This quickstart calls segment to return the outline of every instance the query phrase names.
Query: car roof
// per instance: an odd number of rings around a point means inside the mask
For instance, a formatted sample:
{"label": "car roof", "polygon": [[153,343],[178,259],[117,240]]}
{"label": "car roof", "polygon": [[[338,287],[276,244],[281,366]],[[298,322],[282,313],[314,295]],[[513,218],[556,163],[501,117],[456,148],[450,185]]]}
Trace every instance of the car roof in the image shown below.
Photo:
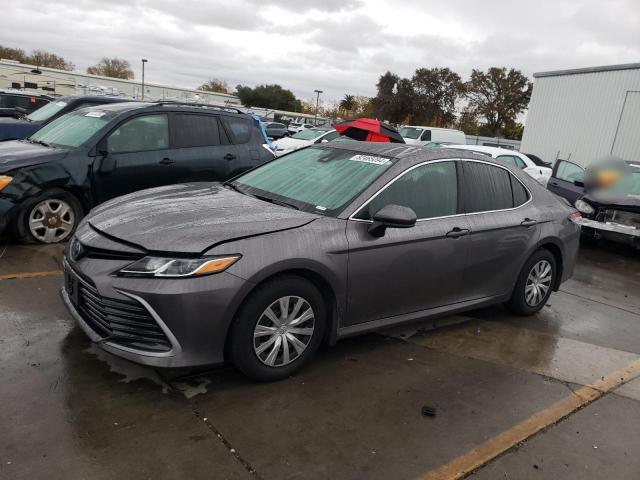
{"label": "car roof", "polygon": [[94,101],[104,103],[115,103],[130,102],[134,102],[135,100],[126,98],[118,97],[105,96],[93,95],[67,95],[69,96],[58,97],[54,100],[60,101],[64,101],[68,103],[72,102],[83,101]]}
{"label": "car roof", "polygon": [[208,113],[217,114],[222,113],[226,115],[239,116],[246,118],[252,118],[252,116],[237,109],[237,108],[203,104],[191,104],[176,102],[153,102],[131,101],[125,102],[118,102],[87,107],[81,110],[93,109],[97,109],[108,112],[119,113],[135,110],[147,110],[155,112],[161,111],[174,112]]}
{"label": "car roof", "polygon": [[47,99],[52,99],[52,96],[47,94],[36,92],[30,92],[17,90],[5,89],[0,89],[0,94],[13,95],[19,96],[40,97]]}
{"label": "car roof", "polygon": [[409,127],[410,128],[417,128],[433,130],[449,131],[456,132],[460,132],[464,133],[460,130],[447,128],[435,127],[428,126],[412,125],[400,125],[399,128]]}
{"label": "car roof", "polygon": [[516,154],[516,156],[525,155],[515,150],[507,149],[498,147],[494,147],[481,145],[448,145],[448,147],[457,149],[462,150],[469,150],[481,152],[485,152],[493,155],[493,154],[497,155],[501,154],[510,155]]}

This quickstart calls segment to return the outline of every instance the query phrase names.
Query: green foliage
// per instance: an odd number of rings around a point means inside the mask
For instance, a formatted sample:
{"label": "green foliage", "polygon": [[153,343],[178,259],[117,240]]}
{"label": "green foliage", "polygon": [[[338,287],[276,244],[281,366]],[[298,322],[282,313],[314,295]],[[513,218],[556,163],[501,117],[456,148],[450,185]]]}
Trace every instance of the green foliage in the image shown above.
{"label": "green foliage", "polygon": [[118,58],[105,58],[107,57],[101,59],[98,63],[86,69],[86,73],[94,75],[123,79],[133,79],[134,75],[130,64],[127,60]]}
{"label": "green foliage", "polygon": [[301,110],[301,103],[290,90],[285,89],[279,85],[275,84],[269,85],[259,85],[253,88],[247,86],[239,85],[236,88],[236,94],[243,105],[254,107],[259,107],[296,112]]}
{"label": "green foliage", "polygon": [[75,68],[74,64],[66,60],[62,57],[56,54],[42,50],[35,50],[28,54],[23,50],[15,48],[0,46],[0,58],[15,60],[21,63],[33,65],[40,67],[60,69],[69,71]]}
{"label": "green foliage", "polygon": [[448,127],[452,125],[455,119],[455,107],[456,101],[463,89],[460,76],[448,68],[421,68],[416,70],[411,80],[414,95],[412,123],[441,127]]}
{"label": "green foliage", "polygon": [[340,102],[339,104],[340,108],[344,110],[345,112],[349,112],[354,109],[355,105],[355,95],[345,94],[343,98]]}

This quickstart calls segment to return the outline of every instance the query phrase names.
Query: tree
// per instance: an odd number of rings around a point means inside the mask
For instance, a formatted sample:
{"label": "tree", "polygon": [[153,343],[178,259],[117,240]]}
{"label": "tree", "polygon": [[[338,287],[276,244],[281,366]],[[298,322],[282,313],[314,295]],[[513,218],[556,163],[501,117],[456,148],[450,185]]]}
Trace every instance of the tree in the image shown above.
{"label": "tree", "polygon": [[127,60],[118,58],[108,58],[104,57],[95,65],[87,68],[86,73],[90,74],[122,79],[133,79],[134,75],[130,64]]}
{"label": "tree", "polygon": [[0,58],[9,60],[13,60],[17,61],[21,63],[26,63],[27,56],[24,50],[16,48],[6,47],[0,45]]}
{"label": "tree", "polygon": [[269,85],[259,85],[253,88],[247,86],[239,85],[236,88],[236,94],[243,105],[247,106],[267,108],[280,110],[297,111],[301,111],[301,103],[290,90],[285,89],[279,85],[275,84]]}
{"label": "tree", "polygon": [[339,106],[345,113],[345,116],[348,116],[349,112],[350,112],[354,109],[355,105],[355,96],[349,94],[345,94],[342,100],[340,101]]}
{"label": "tree", "polygon": [[376,85],[377,89],[377,94],[374,100],[376,114],[383,119],[387,119],[391,121],[397,117],[397,100],[395,97],[397,91],[396,86],[399,80],[399,76],[387,70],[387,72],[380,76]]}
{"label": "tree", "polygon": [[442,127],[448,127],[452,125],[455,119],[455,103],[464,88],[459,75],[448,68],[419,68],[415,72],[411,80],[414,97],[412,103],[412,123]]}
{"label": "tree", "polygon": [[52,68],[71,71],[75,68],[74,64],[66,60],[62,57],[56,54],[42,50],[34,50],[27,59],[27,62],[40,67]]}
{"label": "tree", "polygon": [[469,107],[477,116],[485,119],[486,129],[490,135],[496,136],[502,133],[507,126],[515,124],[515,119],[528,105],[532,89],[532,83],[519,70],[493,67],[486,72],[479,70],[473,70],[469,81],[465,83],[466,96],[469,101]]}
{"label": "tree", "polygon": [[227,94],[231,93],[228,84],[224,81],[217,79],[210,79],[209,81],[196,88],[199,90],[210,92],[221,93]]}
{"label": "tree", "polygon": [[467,108],[468,109],[463,110],[458,119],[455,125],[457,129],[462,130],[465,134],[470,135],[479,135],[479,126],[477,116],[475,113]]}

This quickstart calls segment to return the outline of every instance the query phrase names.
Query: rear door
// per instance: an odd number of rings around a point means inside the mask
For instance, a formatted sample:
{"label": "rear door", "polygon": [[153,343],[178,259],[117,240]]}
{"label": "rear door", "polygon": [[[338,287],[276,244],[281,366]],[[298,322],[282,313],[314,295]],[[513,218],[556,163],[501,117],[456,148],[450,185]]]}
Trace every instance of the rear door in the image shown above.
{"label": "rear door", "polygon": [[[584,188],[583,184],[585,171],[581,166],[566,160],[557,160],[553,168],[552,175],[547,185],[547,189],[558,195],[565,198],[573,205],[577,199],[581,197],[584,193]],[[575,185],[576,180],[580,185]]]}
{"label": "rear door", "polygon": [[235,151],[222,131],[223,142],[221,138],[221,130],[218,115],[212,115],[192,113],[171,113],[171,167],[174,183],[197,181],[219,181],[228,178],[231,162],[227,156],[235,156]]}
{"label": "rear door", "polygon": [[470,227],[469,244],[469,255],[463,281],[460,286],[462,300],[472,300],[511,293],[515,280],[527,256],[538,240],[540,229],[538,222],[539,214],[531,199],[531,194],[526,188],[508,169],[493,164],[472,160],[463,160],[463,178],[461,192],[463,206]]}
{"label": "rear door", "polygon": [[261,133],[255,125],[252,118],[241,116],[221,115],[220,117],[230,142],[228,146],[228,152],[224,158],[228,161],[229,177],[232,177],[240,173],[263,163],[268,160],[262,153],[268,153],[262,146],[264,140]]}
{"label": "rear door", "polygon": [[[147,188],[173,183],[175,179],[171,156],[168,113],[155,113],[136,116],[125,120],[106,136],[100,143],[97,150],[101,152],[94,163],[94,187],[98,201],[102,202],[114,197]],[[113,167],[106,169],[107,163]]]}
{"label": "rear door", "polygon": [[[407,171],[375,196],[347,222],[347,236],[349,244],[348,287],[348,319],[346,323],[350,325],[424,310],[453,303],[458,300],[467,254],[469,226],[464,215],[459,215],[457,161],[444,161],[422,164]],[[372,236],[368,231],[374,213],[390,203],[413,208],[418,218],[414,228],[388,228],[382,237]]]}

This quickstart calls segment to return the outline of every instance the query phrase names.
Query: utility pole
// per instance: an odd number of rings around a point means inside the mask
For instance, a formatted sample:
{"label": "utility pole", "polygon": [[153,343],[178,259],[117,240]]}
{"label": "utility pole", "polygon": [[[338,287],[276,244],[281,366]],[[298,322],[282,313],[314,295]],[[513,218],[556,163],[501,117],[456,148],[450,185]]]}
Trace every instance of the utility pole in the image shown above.
{"label": "utility pole", "polygon": [[141,100],[144,100],[145,79],[145,64],[148,60],[144,58],[141,59],[142,63],[142,91]]}
{"label": "utility pole", "polygon": [[319,105],[319,95],[324,92],[321,90],[314,90],[315,93],[317,93],[316,105],[315,114],[315,118],[314,123],[316,127],[317,125],[317,121]]}

